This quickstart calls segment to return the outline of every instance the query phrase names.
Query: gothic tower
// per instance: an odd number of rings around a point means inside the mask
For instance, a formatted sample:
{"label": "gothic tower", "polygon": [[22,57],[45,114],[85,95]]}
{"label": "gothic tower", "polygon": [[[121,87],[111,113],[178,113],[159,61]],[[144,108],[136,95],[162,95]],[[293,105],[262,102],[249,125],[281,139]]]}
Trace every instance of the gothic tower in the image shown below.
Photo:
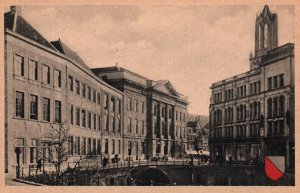
{"label": "gothic tower", "polygon": [[277,14],[273,13],[270,12],[269,7],[265,5],[263,10],[260,14],[256,19],[255,30],[255,52],[254,56],[250,55],[250,68],[251,70],[256,68],[260,66],[260,58],[261,56],[266,54],[268,50],[270,50],[277,47],[278,45],[278,35],[277,30],[278,32]]}

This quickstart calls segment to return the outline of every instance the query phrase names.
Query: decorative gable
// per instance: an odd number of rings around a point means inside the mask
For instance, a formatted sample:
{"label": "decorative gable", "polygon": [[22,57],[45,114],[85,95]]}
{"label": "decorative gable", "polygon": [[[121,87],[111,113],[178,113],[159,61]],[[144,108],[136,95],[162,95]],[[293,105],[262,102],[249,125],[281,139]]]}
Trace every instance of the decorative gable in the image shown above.
{"label": "decorative gable", "polygon": [[159,81],[155,86],[154,84],[154,89],[157,91],[164,93],[168,95],[175,96],[175,97],[179,97],[178,93],[177,92],[174,88],[169,81]]}

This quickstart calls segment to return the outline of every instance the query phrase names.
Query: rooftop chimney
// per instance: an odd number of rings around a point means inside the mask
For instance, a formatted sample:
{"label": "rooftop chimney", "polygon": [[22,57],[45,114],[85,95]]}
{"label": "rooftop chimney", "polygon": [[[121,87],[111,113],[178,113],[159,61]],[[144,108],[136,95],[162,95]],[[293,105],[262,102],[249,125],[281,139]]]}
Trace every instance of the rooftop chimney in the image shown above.
{"label": "rooftop chimney", "polygon": [[12,14],[22,15],[20,14],[22,14],[22,10],[21,6],[17,6],[13,5],[14,6],[10,6],[10,10]]}

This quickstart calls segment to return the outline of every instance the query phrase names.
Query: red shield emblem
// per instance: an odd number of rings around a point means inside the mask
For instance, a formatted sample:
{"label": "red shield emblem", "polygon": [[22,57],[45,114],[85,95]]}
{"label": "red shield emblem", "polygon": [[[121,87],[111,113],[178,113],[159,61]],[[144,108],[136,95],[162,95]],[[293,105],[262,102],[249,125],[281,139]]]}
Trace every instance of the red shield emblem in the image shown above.
{"label": "red shield emblem", "polygon": [[281,178],[284,174],[285,170],[285,157],[283,156],[266,156],[265,159],[265,172],[266,174],[271,180],[276,181]]}

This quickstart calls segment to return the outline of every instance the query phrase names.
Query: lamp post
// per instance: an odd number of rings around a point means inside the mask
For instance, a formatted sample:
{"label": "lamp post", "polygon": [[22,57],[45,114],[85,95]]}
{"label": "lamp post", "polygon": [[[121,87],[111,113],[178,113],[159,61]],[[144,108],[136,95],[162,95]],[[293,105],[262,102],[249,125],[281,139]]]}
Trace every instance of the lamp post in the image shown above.
{"label": "lamp post", "polygon": [[16,174],[16,178],[20,178],[20,153],[22,153],[22,149],[20,147],[16,147],[15,150],[16,155],[17,159],[17,168],[16,172],[17,170]]}

